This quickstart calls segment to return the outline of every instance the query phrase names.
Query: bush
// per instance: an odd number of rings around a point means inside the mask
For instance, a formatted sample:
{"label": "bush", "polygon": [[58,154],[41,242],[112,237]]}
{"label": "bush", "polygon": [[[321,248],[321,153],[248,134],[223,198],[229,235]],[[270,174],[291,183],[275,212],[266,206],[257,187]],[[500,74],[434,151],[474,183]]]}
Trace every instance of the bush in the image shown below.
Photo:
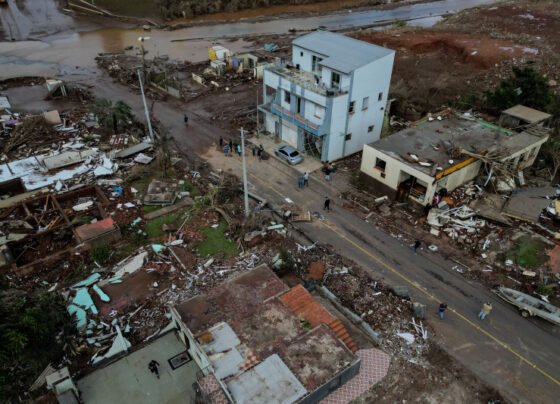
{"label": "bush", "polygon": [[101,246],[94,247],[91,252],[91,255],[92,259],[100,265],[105,265],[109,260],[111,256],[111,252],[108,246],[106,245],[99,245]]}

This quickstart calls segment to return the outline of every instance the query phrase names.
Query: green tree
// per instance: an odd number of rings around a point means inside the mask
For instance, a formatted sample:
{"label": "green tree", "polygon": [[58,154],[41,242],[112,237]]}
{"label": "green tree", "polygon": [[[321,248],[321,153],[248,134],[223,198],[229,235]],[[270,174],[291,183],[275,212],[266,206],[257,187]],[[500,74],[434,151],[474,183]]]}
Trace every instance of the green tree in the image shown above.
{"label": "green tree", "polygon": [[112,129],[115,134],[127,124],[133,116],[131,108],[121,100],[114,102],[108,99],[101,98],[96,100],[94,110],[99,122],[101,126],[108,129]]}
{"label": "green tree", "polygon": [[503,110],[519,104],[541,110],[547,110],[554,98],[554,94],[552,93],[544,76],[537,72],[532,67],[514,67],[512,68],[513,76],[502,81],[494,91],[488,91],[485,93],[487,106],[489,110],[498,113]]}

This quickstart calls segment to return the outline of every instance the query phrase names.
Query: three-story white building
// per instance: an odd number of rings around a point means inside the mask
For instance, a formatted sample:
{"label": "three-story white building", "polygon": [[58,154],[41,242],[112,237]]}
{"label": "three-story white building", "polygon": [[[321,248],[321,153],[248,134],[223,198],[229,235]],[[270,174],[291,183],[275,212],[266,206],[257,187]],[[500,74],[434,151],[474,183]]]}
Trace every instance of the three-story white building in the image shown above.
{"label": "three-story white building", "polygon": [[265,129],[299,150],[314,154],[323,161],[333,161],[362,150],[363,145],[379,139],[383,123],[394,59],[396,51],[354,39],[343,35],[320,30],[295,39],[292,44],[292,60],[291,64],[271,66],[265,70],[263,82],[264,103],[259,107],[264,114]]}

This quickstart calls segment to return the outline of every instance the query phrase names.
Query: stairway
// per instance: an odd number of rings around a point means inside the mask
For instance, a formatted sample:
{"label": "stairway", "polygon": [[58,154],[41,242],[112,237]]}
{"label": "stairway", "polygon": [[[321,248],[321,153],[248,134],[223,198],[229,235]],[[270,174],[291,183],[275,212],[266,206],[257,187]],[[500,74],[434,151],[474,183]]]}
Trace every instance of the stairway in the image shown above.
{"label": "stairway", "polygon": [[347,331],[343,324],[337,319],[336,319],[331,322],[327,324],[332,331],[336,334],[338,338],[342,340],[347,347],[354,353],[358,350],[356,345]]}

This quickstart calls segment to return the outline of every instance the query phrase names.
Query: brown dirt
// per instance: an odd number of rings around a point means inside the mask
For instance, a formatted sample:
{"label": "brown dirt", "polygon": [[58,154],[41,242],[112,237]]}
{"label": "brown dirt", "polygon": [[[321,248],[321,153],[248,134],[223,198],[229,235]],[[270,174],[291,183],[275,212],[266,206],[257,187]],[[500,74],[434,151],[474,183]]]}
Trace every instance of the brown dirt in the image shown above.
{"label": "brown dirt", "polygon": [[459,365],[442,350],[437,345],[433,345],[427,356],[429,360],[429,366],[421,366],[409,363],[401,359],[393,357],[387,376],[366,395],[355,401],[359,403],[368,403],[373,402],[385,404],[401,402],[442,403],[448,404],[455,403],[487,403],[503,399],[498,393],[482,384],[471,374]]}
{"label": "brown dirt", "polygon": [[444,105],[455,105],[467,109],[472,106],[479,107],[483,92],[492,88],[505,78],[511,75],[511,66],[529,64],[549,78],[558,81],[560,60],[558,53],[560,45],[560,12],[555,1],[549,0],[535,2],[524,0],[514,0],[503,4],[467,10],[451,17],[432,29],[401,28],[383,32],[358,33],[356,37],[363,40],[396,49],[397,53],[392,82],[392,94],[397,100],[395,113],[413,120],[428,112],[432,112]]}

